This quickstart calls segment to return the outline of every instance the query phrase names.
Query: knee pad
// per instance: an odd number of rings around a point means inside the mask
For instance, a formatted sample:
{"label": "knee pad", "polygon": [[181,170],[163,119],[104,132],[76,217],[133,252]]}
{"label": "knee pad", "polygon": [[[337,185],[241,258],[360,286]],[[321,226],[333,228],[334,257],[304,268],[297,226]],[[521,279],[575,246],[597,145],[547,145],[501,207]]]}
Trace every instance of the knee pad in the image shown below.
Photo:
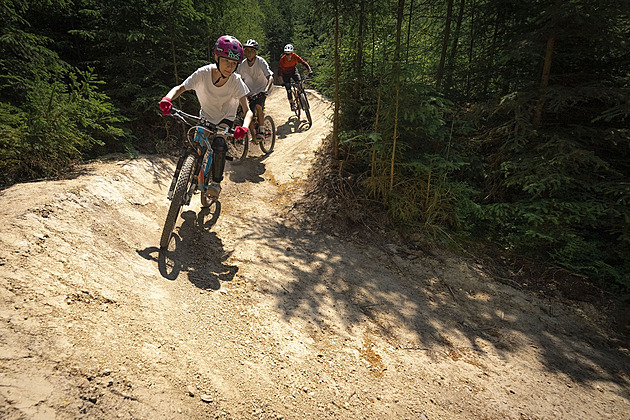
{"label": "knee pad", "polygon": [[222,182],[225,163],[225,158],[227,150],[227,146],[224,138],[220,136],[215,137],[211,146],[213,151],[212,163],[211,167],[212,177],[213,181],[218,182]]}
{"label": "knee pad", "polygon": [[225,139],[221,136],[216,136],[213,140],[211,147],[212,147],[213,151],[213,153],[225,153],[227,147]]}

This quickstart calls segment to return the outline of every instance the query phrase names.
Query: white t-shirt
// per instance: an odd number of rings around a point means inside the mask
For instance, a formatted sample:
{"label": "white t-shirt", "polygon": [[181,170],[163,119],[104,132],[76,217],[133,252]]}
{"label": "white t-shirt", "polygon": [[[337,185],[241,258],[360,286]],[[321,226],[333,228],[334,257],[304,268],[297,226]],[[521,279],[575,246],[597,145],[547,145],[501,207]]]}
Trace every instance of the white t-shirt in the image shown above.
{"label": "white t-shirt", "polygon": [[201,106],[201,116],[212,123],[217,124],[224,119],[234,121],[238,107],[240,98],[248,94],[249,90],[243,81],[240,75],[235,72],[229,76],[227,81],[223,86],[218,87],[213,84],[212,75],[212,69],[217,67],[214,63],[199,68],[184,81],[184,85],[187,90],[194,90]]}
{"label": "white t-shirt", "polygon": [[273,75],[273,73],[265,59],[257,55],[251,67],[245,58],[239,65],[236,71],[238,73],[242,76],[243,80],[248,87],[252,96],[265,90],[268,81],[267,77]]}

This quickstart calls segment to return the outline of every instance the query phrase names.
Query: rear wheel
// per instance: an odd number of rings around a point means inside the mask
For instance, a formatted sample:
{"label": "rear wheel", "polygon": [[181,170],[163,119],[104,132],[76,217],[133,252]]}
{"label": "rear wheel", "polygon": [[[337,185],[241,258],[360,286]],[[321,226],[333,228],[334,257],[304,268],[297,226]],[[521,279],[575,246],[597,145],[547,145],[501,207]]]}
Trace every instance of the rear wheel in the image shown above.
{"label": "rear wheel", "polygon": [[164,225],[160,241],[160,249],[166,249],[169,245],[176,222],[184,202],[185,196],[188,190],[193,177],[193,170],[195,162],[195,156],[189,153],[185,158],[176,184]]}
{"label": "rear wheel", "polygon": [[243,138],[239,139],[232,138],[227,138],[227,143],[228,155],[231,156],[233,161],[237,162],[243,159],[247,156],[249,144],[249,136],[246,134]]}
{"label": "rear wheel", "polygon": [[312,126],[312,119],[310,111],[310,106],[307,99],[306,94],[303,90],[300,94],[300,103],[305,112],[309,125]]}
{"label": "rear wheel", "polygon": [[275,124],[271,116],[264,116],[264,125],[263,130],[264,136],[264,140],[261,140],[259,144],[261,149],[263,153],[268,154],[272,152],[275,144],[276,133],[275,132]]}

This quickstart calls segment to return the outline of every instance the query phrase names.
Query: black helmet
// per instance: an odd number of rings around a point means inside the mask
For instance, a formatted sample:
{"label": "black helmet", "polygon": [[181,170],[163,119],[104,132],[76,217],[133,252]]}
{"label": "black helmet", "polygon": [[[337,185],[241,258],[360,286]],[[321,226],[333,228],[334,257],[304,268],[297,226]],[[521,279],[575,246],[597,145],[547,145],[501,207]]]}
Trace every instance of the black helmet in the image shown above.
{"label": "black helmet", "polygon": [[257,50],[258,50],[258,42],[253,39],[248,39],[244,45],[244,47],[248,47],[253,48]]}

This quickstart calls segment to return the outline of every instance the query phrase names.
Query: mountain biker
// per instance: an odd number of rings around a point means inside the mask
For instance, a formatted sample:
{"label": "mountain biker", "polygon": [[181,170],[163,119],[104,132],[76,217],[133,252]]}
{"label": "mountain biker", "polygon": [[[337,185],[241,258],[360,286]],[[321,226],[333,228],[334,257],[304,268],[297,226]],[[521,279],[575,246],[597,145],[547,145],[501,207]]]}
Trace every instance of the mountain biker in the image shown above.
{"label": "mountain biker", "polygon": [[[252,111],[256,108],[259,127],[264,127],[264,107],[266,98],[273,84],[273,73],[265,59],[257,55],[258,47],[258,42],[253,39],[249,39],[244,45],[244,53],[246,58],[240,63],[236,71],[240,75],[251,92],[248,94],[249,106]],[[255,133],[257,138],[264,138],[264,133]],[[253,125],[249,128],[253,129]]]}
{"label": "mountain biker", "polygon": [[291,79],[297,82],[301,81],[300,75],[297,69],[297,64],[301,64],[308,68],[308,74],[312,73],[310,65],[298,55],[294,52],[294,48],[292,44],[286,44],[284,48],[284,53],[281,57],[278,66],[278,74],[282,77],[284,86],[285,86],[292,111],[295,111],[295,105],[290,86]]}
{"label": "mountain biker", "polygon": [[[253,116],[246,99],[249,90],[239,74],[234,73],[244,54],[242,45],[234,36],[224,35],[217,39],[214,50],[214,59],[216,64],[209,64],[199,68],[181,84],[174,87],[162,99],[159,104],[164,116],[171,112],[172,101],[188,90],[194,90],[201,106],[200,113],[201,118],[219,126],[232,128],[239,104],[246,113],[242,126],[237,126],[234,131],[234,137],[239,140],[246,135]],[[213,151],[211,168],[212,180],[206,191],[206,196],[217,198],[220,193],[224,170],[227,145],[224,138],[216,135],[211,146]]]}

